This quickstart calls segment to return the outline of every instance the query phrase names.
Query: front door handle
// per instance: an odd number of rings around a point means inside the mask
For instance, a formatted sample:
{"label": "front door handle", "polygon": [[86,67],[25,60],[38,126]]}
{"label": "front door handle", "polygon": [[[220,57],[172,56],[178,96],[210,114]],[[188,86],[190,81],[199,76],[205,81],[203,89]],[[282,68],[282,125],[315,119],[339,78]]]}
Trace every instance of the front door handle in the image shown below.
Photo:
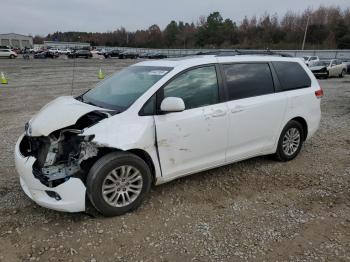
{"label": "front door handle", "polygon": [[222,109],[215,109],[217,110],[213,110],[213,111],[204,115],[207,117],[218,117],[225,116],[227,113],[227,111]]}
{"label": "front door handle", "polygon": [[244,111],[244,107],[240,106],[238,106],[234,107],[232,110],[231,108],[231,113],[236,113]]}
{"label": "front door handle", "polygon": [[227,110],[218,109],[216,110],[214,110],[211,114],[211,116],[216,117],[218,117],[225,116],[227,112],[225,111]]}

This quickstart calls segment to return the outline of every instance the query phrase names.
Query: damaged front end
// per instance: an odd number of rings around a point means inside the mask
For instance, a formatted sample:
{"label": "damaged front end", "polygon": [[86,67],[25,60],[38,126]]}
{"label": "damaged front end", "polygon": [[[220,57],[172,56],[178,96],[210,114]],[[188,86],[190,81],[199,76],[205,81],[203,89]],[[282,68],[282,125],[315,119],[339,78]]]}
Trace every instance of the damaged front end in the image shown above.
{"label": "damaged front end", "polygon": [[32,172],[35,178],[39,180],[44,185],[51,188],[58,186],[68,180],[73,176],[80,178],[84,183],[88,166],[85,160],[90,160],[98,155],[98,147],[92,142],[94,135],[83,136],[83,129],[95,124],[108,116],[108,114],[94,111],[87,114],[80,118],[74,125],[58,130],[54,131],[47,136],[30,136],[30,125],[26,125],[26,133],[19,145],[19,150],[24,157],[33,157],[37,160],[34,162]]}

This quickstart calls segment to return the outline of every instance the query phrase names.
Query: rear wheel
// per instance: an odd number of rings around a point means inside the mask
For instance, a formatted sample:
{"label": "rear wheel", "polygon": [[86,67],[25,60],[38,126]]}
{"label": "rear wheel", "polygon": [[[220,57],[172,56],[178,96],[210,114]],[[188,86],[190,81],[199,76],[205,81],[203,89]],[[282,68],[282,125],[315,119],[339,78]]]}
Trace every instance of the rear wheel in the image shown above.
{"label": "rear wheel", "polygon": [[121,215],[133,210],[139,206],[150,191],[152,178],[150,170],[147,164],[142,159],[135,155],[123,152],[115,152],[104,156],[95,163],[88,174],[87,183],[87,194],[93,206],[105,216],[112,216]]}
{"label": "rear wheel", "polygon": [[288,161],[294,159],[299,153],[301,149],[304,139],[304,133],[302,125],[298,122],[294,120],[290,120],[284,128],[280,136],[275,156],[276,156],[277,160],[282,161]]}
{"label": "rear wheel", "polygon": [[346,71],[344,68],[339,76],[339,78],[343,78],[345,76],[346,72]]}
{"label": "rear wheel", "polygon": [[10,59],[14,59],[15,57],[16,56],[12,54],[9,56]]}

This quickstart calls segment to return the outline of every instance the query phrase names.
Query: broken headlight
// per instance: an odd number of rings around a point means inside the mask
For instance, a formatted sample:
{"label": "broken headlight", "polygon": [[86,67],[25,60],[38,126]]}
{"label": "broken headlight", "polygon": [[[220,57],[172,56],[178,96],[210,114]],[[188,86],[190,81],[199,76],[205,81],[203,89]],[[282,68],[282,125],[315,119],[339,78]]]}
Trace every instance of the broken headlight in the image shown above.
{"label": "broken headlight", "polygon": [[59,185],[74,175],[82,171],[81,164],[83,161],[98,155],[98,148],[91,142],[94,136],[93,135],[87,136],[80,136],[81,131],[74,129],[62,129],[60,132],[58,137],[51,135],[47,138],[42,138],[42,142],[36,153],[37,159],[33,167],[34,176],[47,186],[52,187]]}

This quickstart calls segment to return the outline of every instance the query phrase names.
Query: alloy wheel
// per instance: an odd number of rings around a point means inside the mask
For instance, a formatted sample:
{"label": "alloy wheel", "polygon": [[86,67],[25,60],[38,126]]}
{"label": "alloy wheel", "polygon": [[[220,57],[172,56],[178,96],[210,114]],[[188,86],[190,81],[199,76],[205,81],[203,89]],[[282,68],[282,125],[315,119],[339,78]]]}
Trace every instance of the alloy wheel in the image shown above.
{"label": "alloy wheel", "polygon": [[114,207],[123,207],[128,205],[132,203],[140,194],[142,190],[143,181],[142,176],[140,172],[137,168],[129,165],[125,165],[117,168],[113,170],[107,175],[102,184],[102,194],[105,201],[110,205]]}
{"label": "alloy wheel", "polygon": [[283,138],[282,144],[283,152],[288,156],[292,156],[298,149],[300,145],[301,137],[300,132],[296,127],[295,129],[294,127],[287,130]]}

